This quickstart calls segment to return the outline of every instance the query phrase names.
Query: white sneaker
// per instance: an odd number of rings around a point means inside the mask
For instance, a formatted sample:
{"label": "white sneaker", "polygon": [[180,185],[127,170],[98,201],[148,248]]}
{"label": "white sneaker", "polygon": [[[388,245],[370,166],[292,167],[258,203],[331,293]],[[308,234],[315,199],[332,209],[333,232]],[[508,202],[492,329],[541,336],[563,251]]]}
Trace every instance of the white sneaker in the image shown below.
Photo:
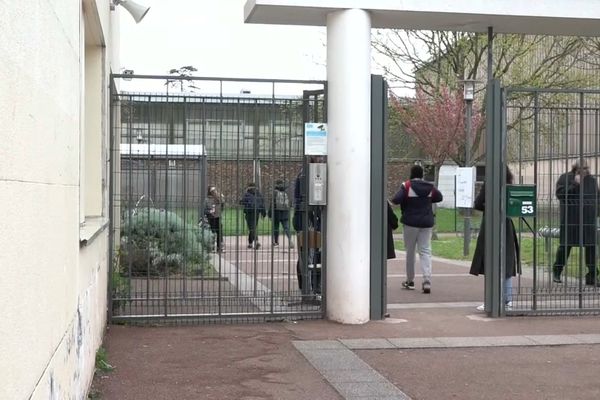
{"label": "white sneaker", "polygon": [[479,311],[485,311],[485,304],[482,304],[478,306],[475,308]]}
{"label": "white sneaker", "polygon": [[507,301],[509,302],[505,303],[505,310],[512,310],[513,303],[511,302],[513,301]]}

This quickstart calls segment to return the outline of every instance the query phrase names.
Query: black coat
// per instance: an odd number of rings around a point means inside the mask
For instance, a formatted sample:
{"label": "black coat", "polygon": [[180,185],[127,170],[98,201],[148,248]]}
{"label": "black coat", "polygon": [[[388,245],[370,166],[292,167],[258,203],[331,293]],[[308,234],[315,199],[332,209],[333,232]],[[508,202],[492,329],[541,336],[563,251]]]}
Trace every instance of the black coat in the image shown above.
{"label": "black coat", "polygon": [[[506,279],[521,273],[520,252],[519,245],[514,224],[511,218],[506,218]],[[485,250],[485,230],[484,217],[482,221],[470,270],[470,274],[475,275],[484,274]],[[483,185],[475,201],[474,208],[481,211],[485,211],[485,185]]]}
{"label": "black coat", "polygon": [[393,204],[400,205],[402,212],[401,221],[404,225],[421,228],[428,228],[434,226],[435,220],[432,207],[432,203],[442,202],[444,196],[433,184],[422,179],[415,178],[402,183],[400,189],[391,200]]}
{"label": "black coat", "polygon": [[265,206],[264,199],[260,192],[254,188],[249,188],[245,193],[242,199],[240,201],[241,206],[242,204],[244,214],[257,218],[260,216],[266,217],[266,210]]}
{"label": "black coat", "polygon": [[[560,176],[556,184],[556,195],[560,203],[560,244],[573,246],[584,245],[595,245],[596,241],[596,218],[598,214],[598,201],[600,200],[597,182],[593,176],[587,174],[583,179],[583,183],[579,184],[575,182],[575,172],[568,172]],[[581,206],[583,209],[583,237],[580,244],[580,212]],[[583,186],[583,194],[581,192]]]}
{"label": "black coat", "polygon": [[387,203],[388,210],[387,213],[387,222],[388,226],[387,233],[387,259],[391,259],[396,257],[395,252],[393,236],[393,231],[398,228],[399,222],[397,217],[394,212],[389,203]]}

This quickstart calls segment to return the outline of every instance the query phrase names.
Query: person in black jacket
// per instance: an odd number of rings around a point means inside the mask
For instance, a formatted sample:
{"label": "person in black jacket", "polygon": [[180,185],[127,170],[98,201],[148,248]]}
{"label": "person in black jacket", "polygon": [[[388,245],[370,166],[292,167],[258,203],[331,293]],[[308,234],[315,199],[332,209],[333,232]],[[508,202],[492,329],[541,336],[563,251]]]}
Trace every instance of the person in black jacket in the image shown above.
{"label": "person in black jacket", "polygon": [[260,216],[266,217],[266,212],[264,198],[253,182],[249,184],[243,197],[240,201],[240,203],[243,207],[244,216],[249,230],[248,243],[248,248],[258,249],[260,245],[257,234],[257,226]]}
{"label": "person in black jacket", "polygon": [[[597,275],[596,262],[596,219],[598,215],[598,204],[600,196],[596,179],[590,174],[589,167],[585,162],[579,163],[573,165],[571,171],[561,175],[556,184],[556,195],[560,203],[560,240],[553,268],[553,282],[562,283],[561,275],[570,253],[572,247],[576,246],[585,249],[585,260],[588,271],[585,277],[586,285],[600,286]],[[580,236],[580,227],[583,234]]]}
{"label": "person in black jacket", "polygon": [[402,283],[403,288],[414,290],[415,262],[415,251],[418,244],[420,262],[423,278],[422,289],[424,293],[431,293],[431,243],[432,229],[435,223],[433,213],[432,204],[443,201],[443,195],[433,184],[423,179],[424,173],[423,168],[419,165],[414,165],[410,172],[410,179],[402,184],[399,191],[395,194],[391,201],[393,204],[400,205],[402,212],[401,220],[406,251],[406,270],[407,280]]}
{"label": "person in black jacket", "polygon": [[[516,235],[516,231],[512,218],[506,217],[506,242],[505,240],[506,251],[504,289],[504,301],[506,309],[512,306],[511,298],[512,296],[512,277],[521,273],[520,252],[519,243]],[[484,273],[485,249],[485,230],[484,217],[482,219],[473,258],[470,270],[470,274],[476,276]],[[485,183],[481,188],[474,202],[474,208],[485,213]],[[507,166],[506,173],[506,184],[512,184],[514,179],[512,173]],[[481,305],[476,308],[481,311],[485,309],[484,305]]]}

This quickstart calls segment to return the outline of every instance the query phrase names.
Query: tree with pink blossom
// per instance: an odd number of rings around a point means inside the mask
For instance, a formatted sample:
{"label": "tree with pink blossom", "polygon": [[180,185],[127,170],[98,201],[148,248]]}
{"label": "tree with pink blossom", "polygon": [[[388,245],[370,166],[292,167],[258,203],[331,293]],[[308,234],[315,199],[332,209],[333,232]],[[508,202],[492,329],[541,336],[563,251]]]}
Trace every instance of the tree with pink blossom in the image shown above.
{"label": "tree with pink blossom", "polygon": [[[462,91],[452,91],[443,85],[435,95],[430,95],[418,90],[415,98],[408,101],[401,101],[396,98],[391,98],[391,104],[398,112],[404,131],[413,141],[422,153],[433,165],[435,169],[435,181],[437,185],[439,168],[446,160],[450,159],[463,166],[465,162],[465,147],[466,143],[465,122],[465,104]],[[479,107],[474,103],[471,123],[472,129],[471,135],[483,128],[483,119]],[[473,153],[474,149],[469,150]]]}

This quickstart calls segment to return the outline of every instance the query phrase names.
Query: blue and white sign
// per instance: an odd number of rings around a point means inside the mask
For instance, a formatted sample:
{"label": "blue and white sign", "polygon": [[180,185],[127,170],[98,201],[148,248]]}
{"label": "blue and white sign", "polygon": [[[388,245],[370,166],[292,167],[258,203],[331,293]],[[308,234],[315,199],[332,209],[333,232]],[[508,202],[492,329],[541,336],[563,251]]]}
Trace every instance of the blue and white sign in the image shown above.
{"label": "blue and white sign", "polygon": [[305,155],[327,155],[327,123],[305,123]]}

